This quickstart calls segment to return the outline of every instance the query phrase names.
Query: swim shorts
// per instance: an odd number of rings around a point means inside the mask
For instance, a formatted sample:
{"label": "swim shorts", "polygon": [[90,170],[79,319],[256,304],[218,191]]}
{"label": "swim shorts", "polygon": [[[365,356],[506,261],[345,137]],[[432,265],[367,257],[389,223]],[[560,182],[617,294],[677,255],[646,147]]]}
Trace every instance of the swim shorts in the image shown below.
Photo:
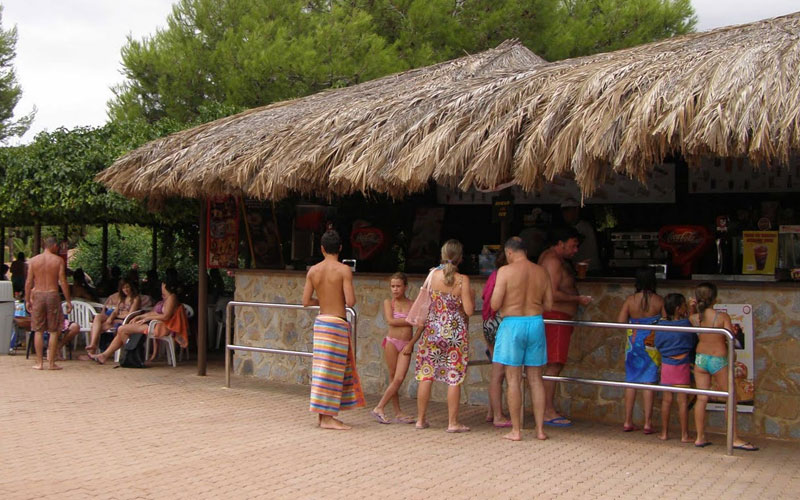
{"label": "swim shorts", "polygon": [[[572,326],[546,324],[545,327],[547,342],[547,363],[566,364],[567,360],[570,342],[571,334],[573,330]],[[571,315],[558,311],[549,311],[543,313],[543,319],[572,320]]]}
{"label": "swim shorts", "polygon": [[32,296],[31,327],[33,331],[38,332],[46,331],[60,333],[63,319],[63,313],[61,307],[61,300],[59,292],[55,291],[33,291]]}
{"label": "swim shorts", "polygon": [[509,366],[544,366],[547,362],[547,343],[544,330],[544,323],[541,315],[535,316],[518,316],[504,317],[498,329],[495,344],[493,362]]}
{"label": "swim shorts", "polygon": [[660,384],[667,386],[690,386],[690,363],[686,363],[678,365],[674,365],[662,363],[661,368],[661,373]]}

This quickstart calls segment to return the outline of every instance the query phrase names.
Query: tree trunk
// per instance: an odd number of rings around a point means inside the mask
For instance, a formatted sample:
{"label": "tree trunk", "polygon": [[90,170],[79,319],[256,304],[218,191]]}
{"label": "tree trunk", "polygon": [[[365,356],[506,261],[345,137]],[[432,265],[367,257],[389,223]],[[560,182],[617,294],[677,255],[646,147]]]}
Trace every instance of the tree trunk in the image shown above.
{"label": "tree trunk", "polygon": [[41,224],[35,224],[34,228],[33,243],[32,252],[32,256],[38,255],[41,250]]}
{"label": "tree trunk", "polygon": [[104,275],[105,270],[108,268],[108,224],[104,223],[102,227],[102,233],[101,266],[101,276]]}

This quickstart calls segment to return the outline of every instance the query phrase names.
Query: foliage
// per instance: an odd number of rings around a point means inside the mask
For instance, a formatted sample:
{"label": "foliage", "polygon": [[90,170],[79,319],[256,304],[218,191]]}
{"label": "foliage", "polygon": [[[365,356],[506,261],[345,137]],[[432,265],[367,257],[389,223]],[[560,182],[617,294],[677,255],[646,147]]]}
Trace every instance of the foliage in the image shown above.
{"label": "foliage", "polygon": [[112,119],[146,119],[152,123],[167,117],[186,124],[202,117],[203,106],[238,110],[317,92],[327,88],[354,84],[402,69],[393,51],[375,31],[368,14],[343,2],[311,2],[299,0],[242,0],[234,2],[220,2],[216,0],[179,0],[167,21],[168,28],[140,41],[130,38],[122,51],[124,71],[127,80],[115,89],[116,98],[109,104]]}
{"label": "foliage", "polygon": [[62,129],[38,134],[30,144],[0,149],[0,221],[9,224],[25,225],[36,223],[66,224],[111,222],[154,223],[170,224],[182,221],[188,216],[195,217],[199,208],[196,202],[190,203],[169,202],[163,212],[157,214],[149,213],[143,204],[107,191],[104,186],[94,181],[95,175],[109,166],[118,156],[148,141],[180,128],[177,122],[166,120],[152,125],[143,121],[113,122],[98,128],[81,127],[70,130]]}
{"label": "foliage", "polygon": [[[152,228],[134,225],[115,224],[108,227],[108,261],[110,266],[117,265],[124,272],[136,264],[140,271],[140,277],[144,277],[145,271],[150,269],[152,264]],[[198,270],[196,252],[196,234],[193,241],[185,236],[183,231],[161,230],[158,233],[158,265],[160,277],[164,279],[164,270],[170,267],[175,267],[182,283],[196,282]],[[101,275],[102,249],[102,227],[91,227],[75,247],[76,251],[69,265],[74,269],[80,267],[90,274],[96,281]],[[198,232],[196,226],[193,231]]]}
{"label": "foliage", "polygon": [[16,55],[15,49],[17,40],[17,30],[15,26],[8,30],[2,29],[2,14],[3,8],[0,4],[0,142],[4,142],[7,138],[23,135],[28,129],[35,115],[35,111],[14,121],[14,110],[22,96],[22,91],[17,82],[16,75],[12,62]]}
{"label": "foliage", "polygon": [[183,123],[203,121],[204,107],[220,112],[232,112],[314,93],[324,89],[355,84],[397,71],[427,65],[494,47],[506,39],[517,38],[545,59],[553,60],[618,49],[692,31],[696,22],[689,0],[244,0],[221,2],[217,0],[179,0],[168,19],[167,28],[139,41],[130,38],[122,51],[125,81],[115,89],[116,98],[108,104],[112,119],[145,119],[152,122],[167,118]]}

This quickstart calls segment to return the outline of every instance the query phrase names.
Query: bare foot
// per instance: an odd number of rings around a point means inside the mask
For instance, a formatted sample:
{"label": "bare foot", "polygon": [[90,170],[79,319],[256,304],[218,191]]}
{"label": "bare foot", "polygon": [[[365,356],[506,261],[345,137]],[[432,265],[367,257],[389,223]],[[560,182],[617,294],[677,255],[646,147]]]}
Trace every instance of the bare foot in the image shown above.
{"label": "bare foot", "polygon": [[53,364],[49,366],[49,370],[61,370],[62,368],[63,367]]}
{"label": "bare foot", "polygon": [[660,440],[665,441],[669,439],[667,434],[666,433],[662,433],[658,436]]}
{"label": "bare foot", "polygon": [[352,428],[337,419],[332,417],[328,416],[324,418],[326,416],[321,416],[319,423],[319,427],[323,429],[338,430],[349,430]]}
{"label": "bare foot", "polygon": [[44,370],[43,365],[35,365],[31,367],[36,370]]}
{"label": "bare foot", "polygon": [[445,431],[448,433],[460,433],[469,432],[470,428],[462,424],[457,424],[456,426],[450,427]]}
{"label": "bare foot", "polygon": [[683,443],[692,443],[693,441],[688,435],[683,437],[682,436],[681,441]]}
{"label": "bare foot", "polygon": [[547,440],[548,438],[544,432],[540,432],[538,433],[537,434],[537,439],[540,440]]}
{"label": "bare foot", "polygon": [[102,354],[88,354],[88,357],[92,360],[96,362],[101,365],[105,363],[105,359],[103,358]]}
{"label": "bare foot", "polygon": [[520,441],[522,440],[521,435],[519,432],[512,431],[502,437],[505,439],[513,441]]}

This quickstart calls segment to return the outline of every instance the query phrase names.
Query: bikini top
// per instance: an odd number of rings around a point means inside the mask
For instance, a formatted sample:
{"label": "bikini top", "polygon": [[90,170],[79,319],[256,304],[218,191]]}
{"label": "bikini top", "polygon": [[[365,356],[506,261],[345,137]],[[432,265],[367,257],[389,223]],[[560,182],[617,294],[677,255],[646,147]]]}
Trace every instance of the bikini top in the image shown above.
{"label": "bikini top", "polygon": [[403,312],[395,311],[395,300],[392,300],[391,304],[392,312],[392,317],[395,319],[403,319],[407,318],[408,314]]}

